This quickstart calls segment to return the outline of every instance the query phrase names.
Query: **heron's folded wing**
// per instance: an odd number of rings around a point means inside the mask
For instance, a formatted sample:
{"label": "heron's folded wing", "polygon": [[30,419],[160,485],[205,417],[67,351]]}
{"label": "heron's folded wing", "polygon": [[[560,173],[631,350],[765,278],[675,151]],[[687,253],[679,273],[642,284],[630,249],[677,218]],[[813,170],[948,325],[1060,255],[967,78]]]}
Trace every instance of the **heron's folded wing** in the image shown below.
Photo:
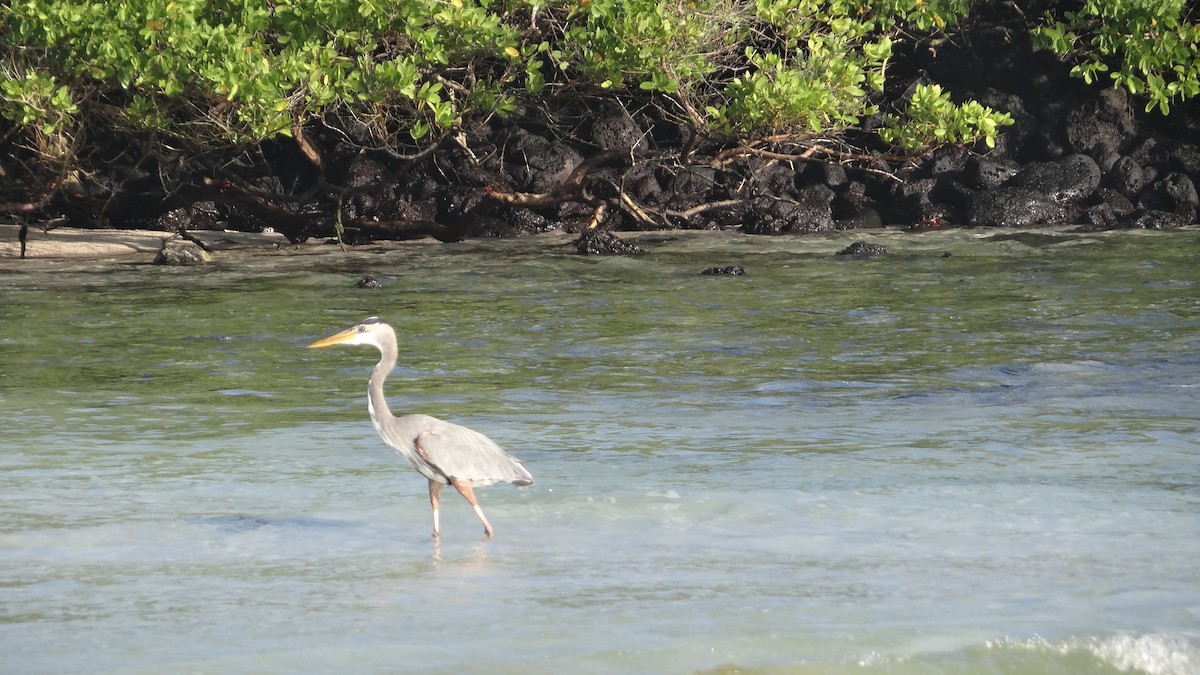
{"label": "heron's folded wing", "polygon": [[497,444],[482,434],[461,426],[439,420],[439,424],[435,425],[421,433],[416,440],[418,453],[437,471],[449,478],[468,481],[474,485],[490,485],[501,481],[520,485],[532,485],[532,477],[517,459],[509,455]]}

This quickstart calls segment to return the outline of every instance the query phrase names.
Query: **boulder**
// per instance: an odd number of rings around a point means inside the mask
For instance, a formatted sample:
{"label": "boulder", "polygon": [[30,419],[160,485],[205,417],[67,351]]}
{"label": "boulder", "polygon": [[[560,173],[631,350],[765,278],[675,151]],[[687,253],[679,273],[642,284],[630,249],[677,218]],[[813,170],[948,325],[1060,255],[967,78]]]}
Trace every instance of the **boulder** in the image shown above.
{"label": "boulder", "polygon": [[[838,188],[835,198],[831,204],[832,216],[839,222],[846,220],[856,220],[858,215],[868,210],[875,211],[872,200],[866,194],[867,186],[861,181],[851,181]],[[877,212],[875,218],[879,217]]]}
{"label": "boulder", "polygon": [[711,167],[697,166],[690,166],[682,169],[669,178],[666,204],[668,208],[681,211],[707,202],[712,199],[714,187],[718,182],[717,171]]}
{"label": "boulder", "polygon": [[544,216],[532,210],[525,208],[513,208],[508,215],[508,222],[512,234],[519,235],[529,234],[547,231],[551,226]]}
{"label": "boulder", "polygon": [[887,215],[888,222],[901,223],[913,223],[921,220],[924,213],[930,211],[931,201],[931,193],[938,184],[937,178],[919,178],[892,186],[890,203]]}
{"label": "boulder", "polygon": [[1012,178],[1020,171],[1020,165],[1012,161],[987,157],[975,157],[968,163],[966,174],[971,185],[978,189],[993,189],[999,187]]}
{"label": "boulder", "polygon": [[832,205],[834,194],[832,190],[823,184],[816,184],[799,189],[796,193],[796,218],[793,222],[790,232],[823,232],[833,230]]}
{"label": "boulder", "polygon": [[884,226],[881,215],[874,208],[866,207],[857,212],[836,221],[836,226],[838,230],[861,229],[878,229]]}
{"label": "boulder", "polygon": [[592,229],[585,231],[575,243],[576,250],[583,255],[604,255],[633,254],[640,253],[640,249],[636,244],[621,239],[610,232]]}
{"label": "boulder", "polygon": [[821,164],[822,182],[826,185],[835,189],[844,188],[849,182],[849,178],[844,167],[840,164]]}
{"label": "boulder", "polygon": [[153,263],[159,265],[189,265],[208,264],[213,262],[212,256],[198,245],[190,241],[184,241],[171,239],[164,242],[163,246],[154,258]]}
{"label": "boulder", "polygon": [[1188,222],[1184,216],[1171,212],[1152,209],[1138,209],[1121,220],[1122,227],[1137,229],[1150,229],[1155,230],[1180,228],[1186,226]]}
{"label": "boulder", "polygon": [[1087,154],[1098,158],[1104,150],[1118,151],[1127,144],[1135,130],[1135,119],[1128,93],[1122,89],[1108,88],[1100,91],[1097,96],[1072,109],[1066,116],[1065,133],[1067,142],[1073,152]]}
{"label": "boulder", "polygon": [[992,190],[981,190],[972,195],[968,202],[966,213],[966,223],[971,226],[1029,227],[1067,223],[1072,218],[1069,210],[1062,204],[1050,199],[1040,191],[1025,187],[1002,187]]}
{"label": "boulder", "polygon": [[1052,162],[1034,162],[1024,166],[1008,184],[1012,186],[1029,188],[1041,193],[1058,203],[1065,204],[1077,202],[1088,197],[1100,186],[1101,172],[1095,160],[1086,155],[1074,154]]}
{"label": "boulder", "polygon": [[835,229],[832,213],[833,192],[826,185],[813,185],[797,190],[795,200],[767,197],[762,197],[755,199],[742,227],[742,231],[751,234],[770,234],[823,232]]}
{"label": "boulder", "polygon": [[701,275],[744,275],[747,273],[742,265],[729,265],[727,266],[717,267],[713,267],[705,269],[700,272]]}
{"label": "boulder", "polygon": [[1134,200],[1146,185],[1145,174],[1142,168],[1135,159],[1130,156],[1121,156],[1113,165],[1111,169],[1104,177],[1104,184],[1130,198]]}
{"label": "boulder", "polygon": [[1095,195],[1099,202],[1087,208],[1086,216],[1087,224],[1082,228],[1090,231],[1114,229],[1122,227],[1121,221],[1136,209],[1131,201],[1118,191],[1102,187]]}
{"label": "boulder", "polygon": [[504,155],[514,183],[521,191],[536,193],[548,192],[558,188],[583,160],[581,154],[564,142],[551,140],[518,129],[512,135]]}
{"label": "boulder", "polygon": [[985,87],[975,98],[983,105],[999,111],[1007,112],[1014,118],[1015,124],[1006,128],[1003,134],[998,138],[996,150],[992,155],[1003,154],[1014,158],[1030,155],[1037,145],[1033,130],[1037,128],[1036,118],[1027,111],[1023,98],[1017,94],[998,90],[992,87]]}
{"label": "boulder", "polygon": [[1193,210],[1200,205],[1200,197],[1191,179],[1185,174],[1178,172],[1170,172],[1160,180],[1155,182],[1151,188],[1144,193],[1139,203],[1146,208],[1156,208],[1178,212]]}
{"label": "boulder", "polygon": [[590,138],[592,143],[604,150],[631,148],[640,144],[643,138],[643,133],[626,109],[616,101],[605,100],[590,110],[585,118],[583,132],[584,138]]}
{"label": "boulder", "polygon": [[945,226],[960,224],[963,220],[960,209],[948,204],[937,202],[926,202],[918,207],[913,218],[909,223],[912,229],[917,230],[939,229]]}
{"label": "boulder", "polygon": [[838,252],[834,255],[843,256],[870,257],[888,253],[889,251],[885,245],[869,243],[862,241],[857,241]]}
{"label": "boulder", "polygon": [[1170,150],[1170,158],[1175,165],[1181,170],[1194,178],[1200,176],[1200,145],[1189,143],[1180,143]]}
{"label": "boulder", "polygon": [[949,146],[935,152],[928,161],[928,169],[931,175],[936,177],[948,174],[958,174],[963,172],[972,158],[970,151],[966,148],[957,146]]}

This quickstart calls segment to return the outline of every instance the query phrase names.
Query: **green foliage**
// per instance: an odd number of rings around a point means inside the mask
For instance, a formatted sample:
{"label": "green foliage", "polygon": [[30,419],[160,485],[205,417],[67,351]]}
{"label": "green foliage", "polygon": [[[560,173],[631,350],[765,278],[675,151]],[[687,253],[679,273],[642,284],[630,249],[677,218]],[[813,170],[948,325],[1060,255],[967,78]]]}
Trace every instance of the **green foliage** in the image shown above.
{"label": "green foliage", "polygon": [[72,115],[79,111],[68,87],[59,84],[55,77],[42,72],[28,72],[20,77],[0,79],[0,115],[21,125],[35,127],[48,135],[56,133],[69,123]]}
{"label": "green foliage", "polygon": [[938,85],[917,85],[903,115],[885,115],[884,126],[879,133],[883,140],[910,152],[917,152],[932,146],[951,144],[967,144],[982,139],[988,147],[994,147],[999,128],[1014,123],[1010,114],[997,112],[974,101],[959,105],[954,104],[947,93]]}
{"label": "green foliage", "polygon": [[870,102],[870,95],[882,91],[895,40],[907,29],[941,29],[954,23],[967,13],[967,2],[958,0],[849,2],[844,0],[755,0],[754,23],[761,31],[781,36],[781,44],[771,53],[746,50],[745,73],[733,77],[723,89],[723,97],[705,107],[712,127],[725,133],[740,136],[786,133],[835,134],[858,124],[863,117],[877,113],[877,107]]}
{"label": "green foliage", "polygon": [[804,38],[814,32],[814,26],[824,25],[827,32],[858,38],[873,34],[895,34],[901,30],[911,28],[924,32],[946,29],[956,24],[969,12],[969,1],[962,0],[755,0],[755,16],[775,27],[790,38]]}
{"label": "green foliage", "polygon": [[[380,144],[433,140],[473,118],[513,114],[520,106],[565,94],[651,99],[704,132],[739,139],[776,135],[834,135],[878,112],[872,97],[883,90],[895,41],[951,27],[967,13],[967,0],[541,0],[130,0],[116,4],[87,0],[12,0],[0,19],[0,115],[21,126],[55,134],[82,124],[168,135],[195,145],[240,145],[290,133],[309,119],[320,118],[333,128],[353,129],[356,140]],[[994,138],[1000,118],[976,105],[955,106],[924,95],[908,110],[909,128],[887,128],[889,141],[907,147]]]}
{"label": "green foliage", "polygon": [[[567,17],[564,46],[571,67],[587,80],[607,90],[632,84],[643,90],[671,93],[709,76],[718,65],[718,54],[736,42],[735,18],[737,10],[734,4],[725,0],[679,0],[663,3],[646,0],[593,0],[577,4]],[[567,63],[561,53],[558,62],[564,67]]]}
{"label": "green foliage", "polygon": [[[463,103],[445,95],[437,76],[451,64],[511,61],[518,32],[481,6],[433,0],[277,0],[273,3],[191,0],[137,0],[119,3],[49,0],[22,0],[0,19],[0,27],[13,42],[4,58],[22,68],[70,83],[74,100],[119,98],[125,105],[124,121],[132,127],[171,130],[192,138],[205,134],[216,142],[246,143],[289,132],[296,120],[338,109],[370,109],[381,138],[402,127],[415,137],[459,122]],[[31,81],[0,75],[5,103],[0,115],[24,125],[29,115],[16,109],[22,101],[34,108],[43,85]],[[471,102],[501,108],[511,103],[501,98],[477,97]],[[59,105],[59,112],[67,119],[79,110]]]}
{"label": "green foliage", "polygon": [[875,108],[867,103],[865,87],[869,75],[862,66],[844,57],[844,53],[828,48],[824,40],[813,39],[809,56],[802,65],[788,63],[777,54],[760,54],[751,49],[747,50],[747,59],[754,69],[750,74],[733,78],[724,90],[729,101],[723,109],[711,106],[706,110],[726,131],[750,135],[785,130],[798,130],[815,134],[841,129],[858,123],[861,116],[874,113]]}
{"label": "green foliage", "polygon": [[1113,84],[1145,98],[1147,112],[1156,108],[1164,115],[1168,113],[1171,105],[1200,94],[1200,24],[1190,20],[1185,11],[1188,5],[1182,0],[1086,0],[1076,11],[1049,12],[1035,32],[1040,45],[1074,61],[1071,73],[1089,83],[1099,80],[1107,73]]}
{"label": "green foliage", "polygon": [[[708,130],[734,137],[790,133],[836,134],[877,111],[867,97],[882,90],[895,36],[908,29],[941,29],[954,23],[967,13],[966,0],[851,2],[847,0],[756,0],[752,3],[711,0],[662,3],[646,1],[584,0],[568,16],[563,50],[551,60],[605,90],[636,84],[639,89],[670,95],[687,111],[703,111]],[[538,89],[546,84],[539,60],[533,78]],[[743,47],[748,42],[770,45],[765,49]]]}

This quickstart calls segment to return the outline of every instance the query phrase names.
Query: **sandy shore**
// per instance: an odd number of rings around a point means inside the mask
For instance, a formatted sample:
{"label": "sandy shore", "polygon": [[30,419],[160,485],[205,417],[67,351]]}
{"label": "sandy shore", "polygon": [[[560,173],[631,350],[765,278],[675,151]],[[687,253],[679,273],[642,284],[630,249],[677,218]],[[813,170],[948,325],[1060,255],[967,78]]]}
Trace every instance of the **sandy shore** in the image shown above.
{"label": "sandy shore", "polygon": [[[61,227],[44,231],[40,226],[29,226],[27,236],[26,259],[72,259],[145,258],[148,263],[161,248],[164,241],[175,237],[170,232],[143,230],[96,230]],[[261,248],[268,249],[289,245],[283,235],[221,231],[192,231],[191,234],[214,250]],[[16,260],[20,257],[19,228],[17,224],[0,224],[0,260]]]}

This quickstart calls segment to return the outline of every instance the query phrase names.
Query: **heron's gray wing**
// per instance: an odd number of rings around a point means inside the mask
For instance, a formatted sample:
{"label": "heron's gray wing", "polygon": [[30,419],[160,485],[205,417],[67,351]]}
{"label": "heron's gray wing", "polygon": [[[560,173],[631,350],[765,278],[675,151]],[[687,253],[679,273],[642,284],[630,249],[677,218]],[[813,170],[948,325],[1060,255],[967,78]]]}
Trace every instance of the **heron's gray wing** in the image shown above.
{"label": "heron's gray wing", "polygon": [[502,482],[523,486],[532,484],[533,478],[517,459],[509,455],[497,444],[482,434],[462,426],[429,417],[430,423],[418,433],[414,441],[418,453],[434,470],[448,478],[467,481],[473,485],[481,486]]}

